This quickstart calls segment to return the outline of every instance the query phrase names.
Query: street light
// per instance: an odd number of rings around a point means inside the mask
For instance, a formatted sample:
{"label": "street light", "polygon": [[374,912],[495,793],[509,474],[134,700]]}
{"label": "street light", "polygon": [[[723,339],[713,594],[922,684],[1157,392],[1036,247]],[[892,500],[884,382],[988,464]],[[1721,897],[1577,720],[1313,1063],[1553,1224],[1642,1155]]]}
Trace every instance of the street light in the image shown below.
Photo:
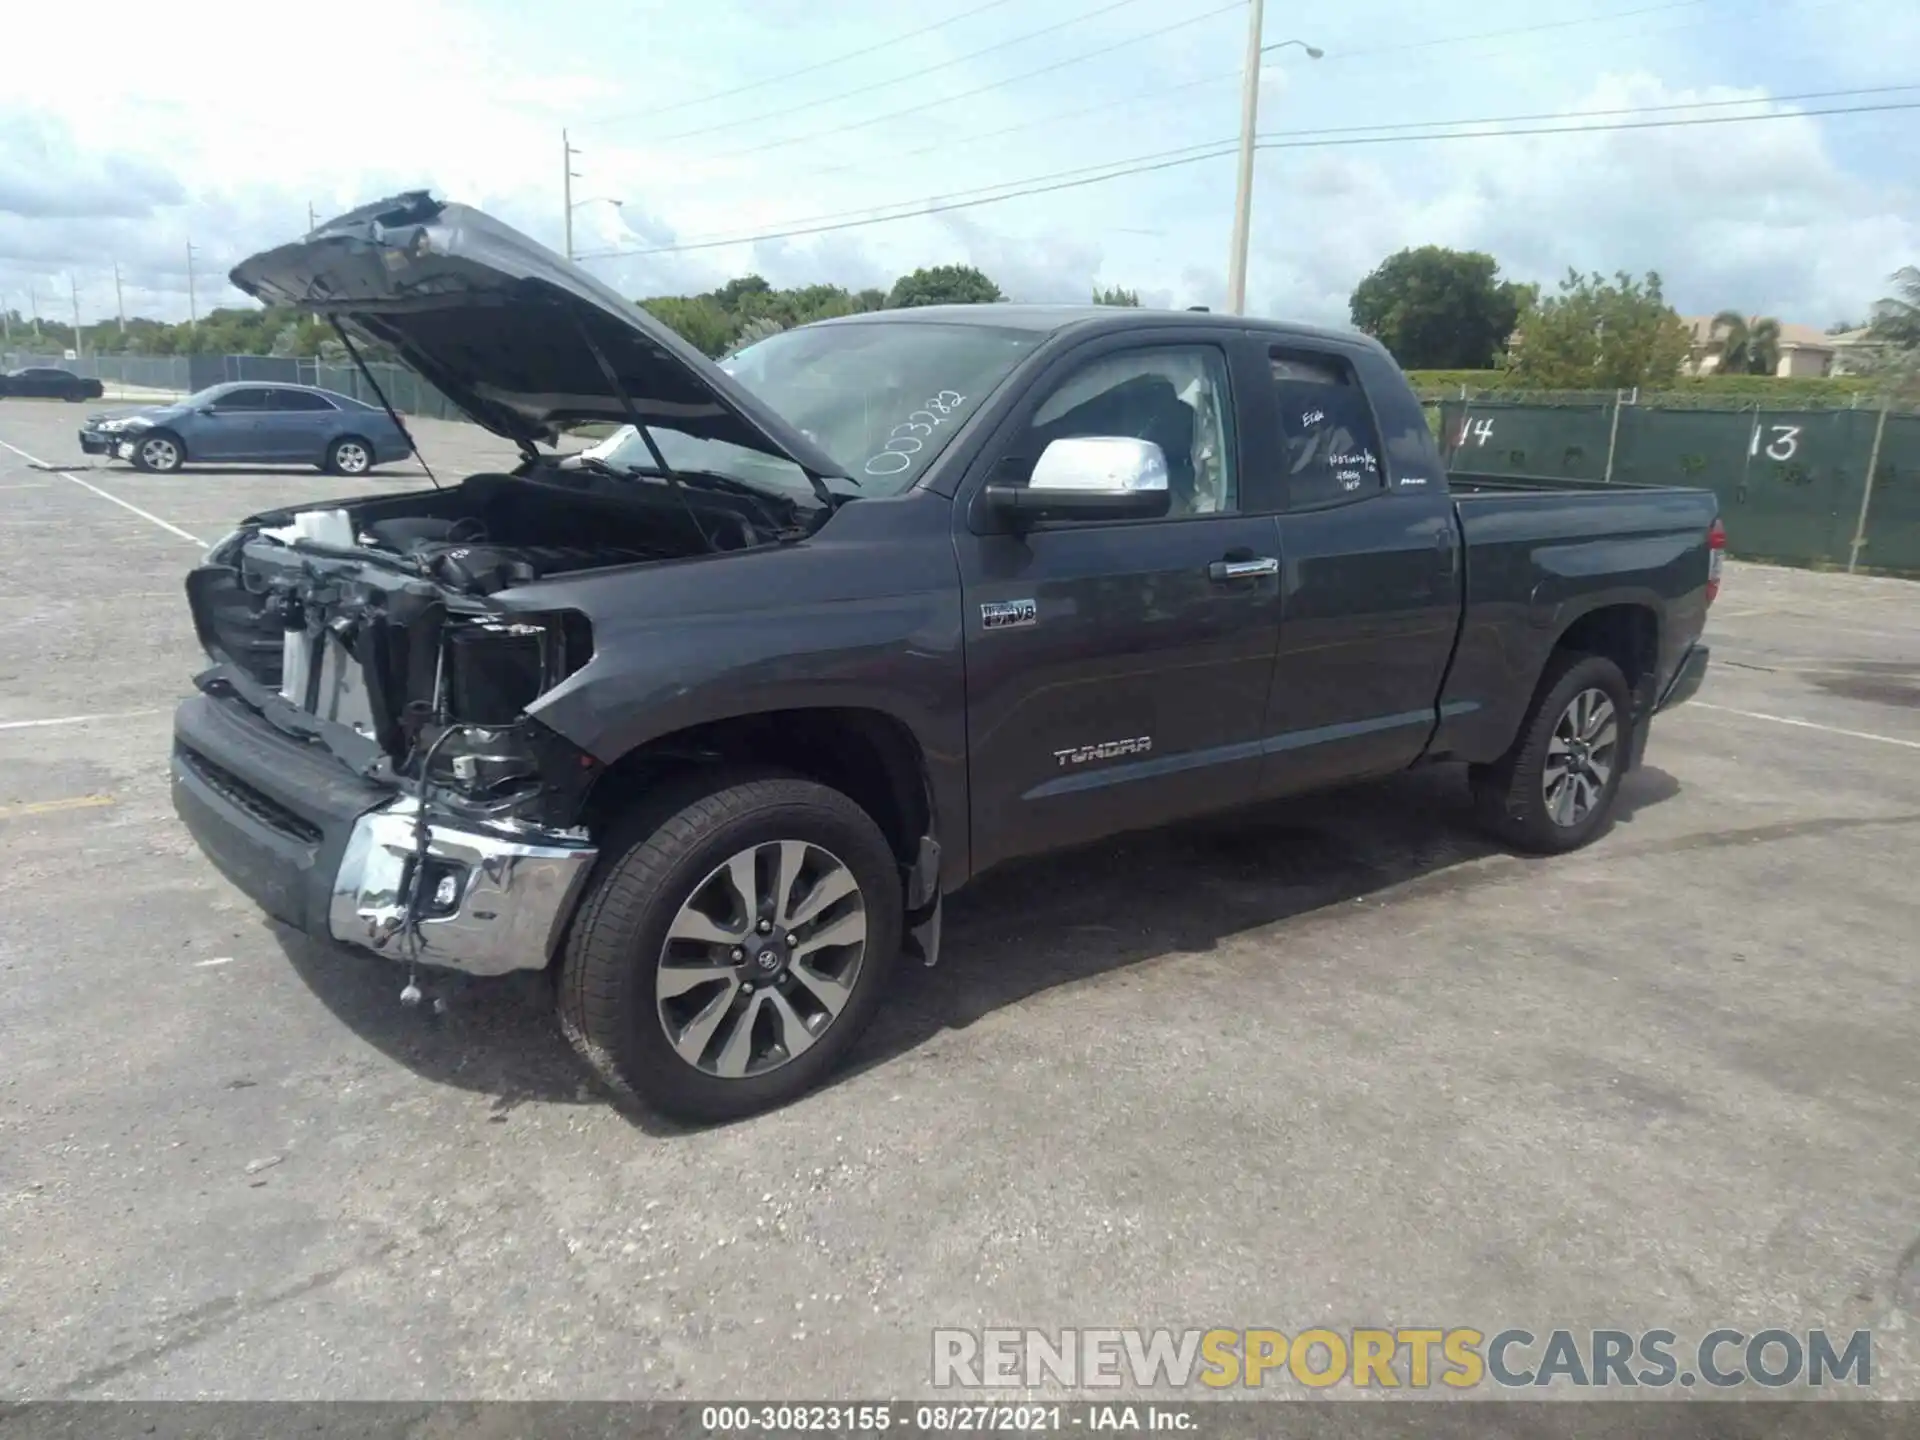
{"label": "street light", "polygon": [[1263,47],[1261,42],[1264,0],[1250,0],[1249,32],[1243,84],[1242,120],[1234,228],[1228,278],[1227,312],[1244,314],[1261,55],[1297,45],[1312,60],[1323,58],[1324,51],[1300,39],[1290,39]]}

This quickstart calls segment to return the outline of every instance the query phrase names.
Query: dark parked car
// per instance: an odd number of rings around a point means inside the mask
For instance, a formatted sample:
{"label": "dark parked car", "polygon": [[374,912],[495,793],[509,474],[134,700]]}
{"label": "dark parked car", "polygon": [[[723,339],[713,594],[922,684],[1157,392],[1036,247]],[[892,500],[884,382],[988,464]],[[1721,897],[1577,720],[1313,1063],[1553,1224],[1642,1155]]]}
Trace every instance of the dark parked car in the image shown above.
{"label": "dark parked car", "polygon": [[298,385],[233,382],[211,387],[181,400],[146,408],[87,417],[78,434],[83,452],[126,460],[143,470],[169,474],[187,463],[309,463],[343,475],[362,475],[378,464],[401,460],[411,452],[404,434],[383,409],[334,392]]}
{"label": "dark parked car", "polygon": [[96,378],[79,376],[63,369],[52,367],[29,367],[0,375],[0,397],[59,399],[72,402],[101,398],[104,392],[101,382]]}
{"label": "dark parked car", "polygon": [[[412,194],[349,215],[235,269],[233,282],[265,303],[304,305],[401,352],[474,419],[521,444],[523,463],[440,490],[256,514],[213,549],[186,582],[197,633],[212,662],[176,715],[171,778],[175,807],[205,853],[266,911],[313,936],[481,975],[552,966],[565,1030],[608,1082],[683,1117],[737,1116],[789,1098],[823,1078],[874,1014],[899,955],[937,959],[943,897],[991,867],[1122,832],[1439,761],[1465,762],[1482,823],[1518,849],[1567,852],[1601,834],[1656,715],[1700,686],[1722,542],[1714,496],[1691,488],[1451,484],[1416,398],[1383,347],[1364,337],[1240,317],[1099,307],[937,306],[848,317],[776,334],[717,366],[614,291],[486,215]],[[601,454],[563,468],[545,445],[567,421],[634,424]]]}

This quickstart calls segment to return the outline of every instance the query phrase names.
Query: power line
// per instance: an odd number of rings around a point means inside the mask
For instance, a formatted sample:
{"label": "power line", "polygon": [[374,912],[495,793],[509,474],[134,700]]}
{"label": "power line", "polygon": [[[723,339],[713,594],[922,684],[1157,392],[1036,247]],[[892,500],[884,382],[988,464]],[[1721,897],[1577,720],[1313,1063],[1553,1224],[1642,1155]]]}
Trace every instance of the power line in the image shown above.
{"label": "power line", "polygon": [[[901,213],[799,226],[793,228],[665,246],[603,251],[580,257],[584,260],[655,256],[797,238],[922,217],[1099,184],[1114,179],[1186,166],[1235,153],[1238,141],[1224,140],[1132,160],[1111,162],[1096,175],[1077,170],[1007,184],[1002,193],[963,199],[935,196],[920,202],[900,202]],[[1378,134],[1320,139],[1326,132],[1299,132],[1311,138],[1262,137],[1258,149],[1334,148],[1444,140],[1502,138],[1676,128],[1920,109],[1920,100],[1747,115],[1721,115],[1569,126],[1542,126],[1519,129],[1443,130],[1421,134]],[[1502,124],[1501,120],[1425,121],[1431,127]],[[1704,104],[1769,103],[1771,96],[1740,102],[1698,102]],[[1648,113],[1659,106],[1640,111],[1584,113]],[[1912,91],[1920,86],[1882,87]],[[1581,118],[1579,113],[1554,118]]]}
{"label": "power line", "polygon": [[1137,0],[1110,0],[1107,4],[1001,42],[915,70],[892,76],[860,87],[838,91],[831,95],[772,111],[660,136],[648,137],[650,143],[662,143],[693,138],[754,125],[800,113],[925,77],[1099,17],[1141,2]]}
{"label": "power line", "polygon": [[[877,163],[944,151],[1124,107],[1131,109],[1194,89],[1241,78],[1240,70],[1215,73],[1162,88],[1137,93],[1069,111],[1056,113],[990,131],[941,141],[904,151],[888,152],[845,164],[811,169],[803,173],[816,177],[863,169]],[[1359,57],[1418,50],[1632,18],[1654,13],[1697,7],[1707,0],[1670,0],[1664,3],[1629,10],[1459,36],[1440,37],[1403,45],[1326,54],[1321,63],[1331,64]],[[945,99],[924,103],[919,109],[929,109],[949,102]],[[902,111],[885,118],[897,118],[914,112]],[[977,90],[955,99],[981,93]]]}
{"label": "power line", "polygon": [[[1069,59],[1026,71],[955,94],[927,101],[865,120],[710,156],[715,161],[745,157],[783,147],[825,139],[901,119],[1087,61],[1242,7],[1234,3]],[[1328,64],[1362,56],[1425,49],[1560,28],[1633,18],[1653,13],[1696,7],[1707,0],[1667,0],[1659,4],[1614,13],[1459,36],[1441,37],[1383,49],[1328,53],[1321,63]],[[1154,90],[1055,116],[1051,120],[1072,119],[1221,81],[1241,78],[1238,70]],[[1047,122],[1035,120],[990,133],[989,137],[1013,133]],[[937,144],[881,158],[900,158],[933,152],[944,147]],[[825,174],[859,166],[844,166],[810,173]],[[953,143],[972,143],[966,138]]]}
{"label": "power line", "polygon": [[1014,0],[989,0],[983,4],[936,22],[801,68],[742,84],[729,89],[643,111],[628,112],[588,123],[588,127],[613,124],[636,118],[651,118],[733,97],[815,73],[852,60],[861,58],[923,36],[1010,4]]}
{"label": "power line", "polygon": [[[1420,132],[1466,125],[1506,125],[1555,120],[1582,120],[1857,97],[1911,92],[1920,86],[1913,84],[1816,91],[1757,97],[1618,107],[1572,112],[1543,112],[1453,120],[1433,120],[1268,132],[1259,137],[1264,141],[1309,140],[1333,137]],[[1092,175],[1123,166],[1187,155],[1199,160],[1210,156],[1193,154],[1236,141],[1218,140],[1197,143],[1124,159],[1080,167],[1012,182],[1003,182],[906,201],[867,205],[846,210],[800,217],[776,223],[787,226],[808,226],[859,218],[886,219],[878,212],[901,209],[917,215],[930,201],[949,202],[987,195],[1010,187]],[[582,258],[598,258],[619,252],[594,252]],[[683,244],[703,244],[712,237],[697,237]]]}
{"label": "power line", "polygon": [[1470,43],[1479,40],[1542,32],[1681,9],[1696,8],[1708,0],[1668,0],[1664,3],[1597,16],[1580,17],[1491,31],[1340,52],[1328,59],[1347,59],[1422,50],[1456,44]]}
{"label": "power line", "polygon": [[1244,7],[1245,0],[1233,0],[1231,3],[1144,33],[1126,38],[1108,45],[945,97],[832,128],[770,141],[749,147],[706,157],[710,161],[732,159],[819,140],[883,124],[936,107],[975,97],[1016,82],[1068,68]]}

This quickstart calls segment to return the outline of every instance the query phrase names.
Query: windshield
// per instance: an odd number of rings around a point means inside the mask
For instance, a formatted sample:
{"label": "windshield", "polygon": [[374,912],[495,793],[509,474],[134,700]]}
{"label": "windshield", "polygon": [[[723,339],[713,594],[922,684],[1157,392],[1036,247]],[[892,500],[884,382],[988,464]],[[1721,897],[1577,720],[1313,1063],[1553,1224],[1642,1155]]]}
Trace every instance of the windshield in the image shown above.
{"label": "windshield", "polygon": [[[825,451],[855,484],[829,477],[830,487],[847,495],[886,496],[908,490],[998,383],[1044,339],[1044,333],[967,324],[865,322],[804,328],[771,336],[719,362],[722,369]],[[656,424],[648,428],[670,468],[713,472],[804,500],[814,492],[799,468],[788,461],[724,442],[705,440]],[[590,452],[619,468],[648,469],[653,462],[642,439],[628,425]]]}

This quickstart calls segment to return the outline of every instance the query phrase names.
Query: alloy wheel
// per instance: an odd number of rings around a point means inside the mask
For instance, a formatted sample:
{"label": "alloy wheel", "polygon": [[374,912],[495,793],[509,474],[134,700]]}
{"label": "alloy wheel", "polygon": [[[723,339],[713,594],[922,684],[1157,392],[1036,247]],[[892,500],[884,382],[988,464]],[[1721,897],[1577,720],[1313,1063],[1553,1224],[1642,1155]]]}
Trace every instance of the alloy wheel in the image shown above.
{"label": "alloy wheel", "polygon": [[1614,702],[1602,689],[1588,688],[1575,695],[1561,714],[1549,742],[1541,779],[1547,814],[1561,828],[1573,828],[1586,819],[1597,806],[1614,771],[1618,749],[1619,727]]}
{"label": "alloy wheel", "polygon": [[850,1002],[863,960],[868,931],[865,898],[850,868],[837,855],[811,842],[785,839],[751,845],[712,870],[675,912],[655,972],[657,1013],[670,1044],[684,1062],[707,1074],[732,1080],[765,1074],[790,1062],[817,1043]]}

